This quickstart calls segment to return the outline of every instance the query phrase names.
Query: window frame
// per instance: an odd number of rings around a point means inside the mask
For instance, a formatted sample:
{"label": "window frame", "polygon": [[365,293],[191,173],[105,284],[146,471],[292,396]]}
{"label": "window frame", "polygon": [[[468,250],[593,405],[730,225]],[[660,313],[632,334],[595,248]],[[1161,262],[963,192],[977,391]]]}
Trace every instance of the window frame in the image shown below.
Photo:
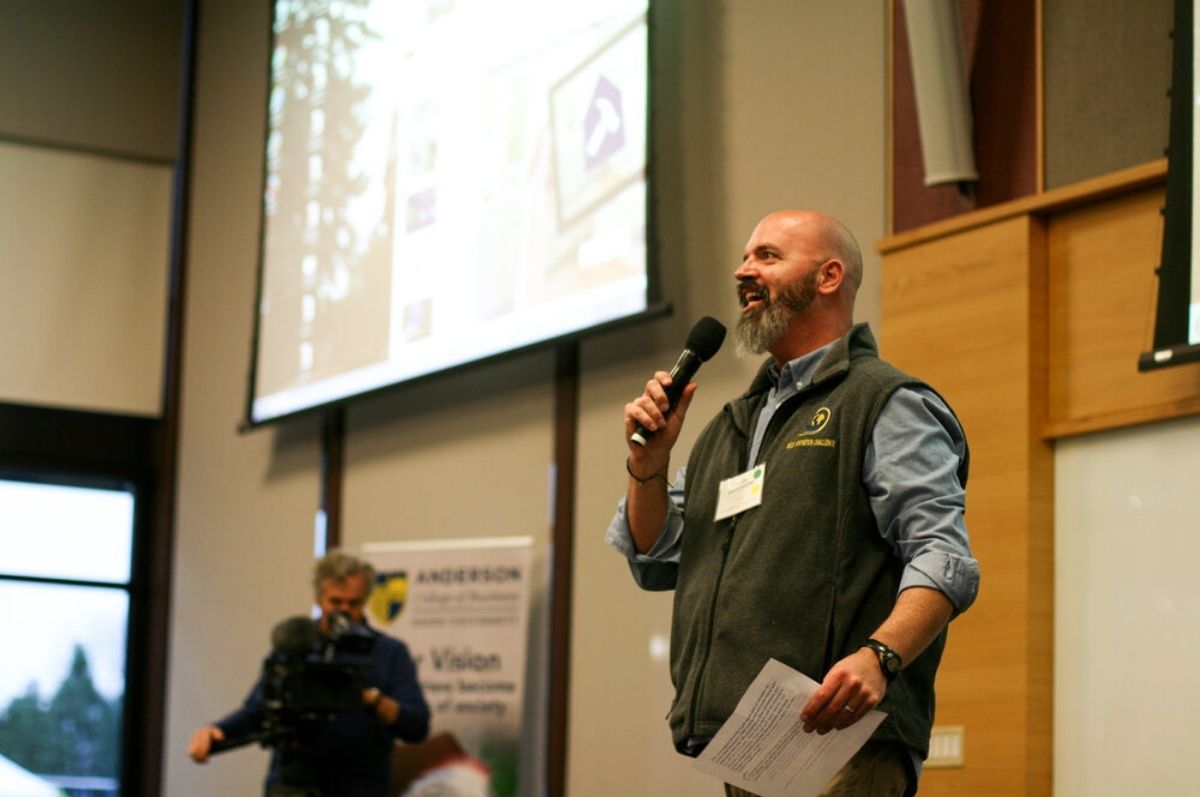
{"label": "window frame", "polygon": [[[143,793],[143,785],[160,782],[167,651],[166,647],[169,595],[170,529],[158,508],[163,502],[161,468],[161,423],[157,418],[0,402],[0,479],[129,491],[135,496],[129,583],[94,585],[126,590],[129,598],[119,780],[122,793]],[[84,580],[5,575],[5,581],[93,586]]]}

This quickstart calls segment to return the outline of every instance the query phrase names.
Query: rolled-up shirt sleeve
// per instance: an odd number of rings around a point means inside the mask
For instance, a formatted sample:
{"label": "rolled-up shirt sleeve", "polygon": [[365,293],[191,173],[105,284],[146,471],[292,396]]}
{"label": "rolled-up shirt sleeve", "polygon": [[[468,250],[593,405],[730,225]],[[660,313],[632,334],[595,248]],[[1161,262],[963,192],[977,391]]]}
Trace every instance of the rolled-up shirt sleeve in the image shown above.
{"label": "rolled-up shirt sleeve", "polygon": [[[979,586],[979,566],[971,551],[964,520],[965,486],[958,473],[967,456],[966,438],[956,417],[935,392],[922,388],[901,388],[888,400],[878,419],[863,461],[863,480],[881,534],[905,564],[899,591],[918,586],[937,589],[948,597],[957,616],[974,602]],[[668,491],[668,517],[655,544],[643,554],[636,553],[628,522],[625,499],[621,499],[605,534],[605,542],[625,557],[637,584],[645,590],[674,589],[683,533],[683,502],[686,468],[680,470]]]}
{"label": "rolled-up shirt sleeve", "polygon": [[972,553],[964,522],[965,502],[965,476],[966,444],[965,435],[956,417],[935,392],[922,388],[903,388],[895,392],[880,413],[864,459],[863,478],[881,534],[890,543],[905,565],[899,589],[926,587],[939,590],[953,603],[955,616],[964,611],[975,601],[979,586],[979,566]]}
{"label": "rolled-up shirt sleeve", "polygon": [[634,545],[628,519],[625,497],[620,499],[616,512],[606,531],[604,539],[607,544],[625,557],[636,582],[644,590],[668,590],[674,588],[682,541],[683,523],[682,511],[686,468],[681,468],[675,480],[668,488],[668,516],[657,540],[646,553],[638,553]]}

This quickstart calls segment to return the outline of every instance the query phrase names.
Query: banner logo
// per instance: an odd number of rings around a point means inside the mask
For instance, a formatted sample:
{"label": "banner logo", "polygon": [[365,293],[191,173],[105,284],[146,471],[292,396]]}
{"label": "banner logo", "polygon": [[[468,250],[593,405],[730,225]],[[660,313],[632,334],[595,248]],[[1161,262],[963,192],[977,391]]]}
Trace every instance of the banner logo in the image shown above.
{"label": "banner logo", "polygon": [[408,593],[408,577],[406,571],[397,571],[386,573],[378,573],[375,578],[375,585],[368,598],[368,609],[372,617],[380,624],[390,624],[399,616],[406,602]]}

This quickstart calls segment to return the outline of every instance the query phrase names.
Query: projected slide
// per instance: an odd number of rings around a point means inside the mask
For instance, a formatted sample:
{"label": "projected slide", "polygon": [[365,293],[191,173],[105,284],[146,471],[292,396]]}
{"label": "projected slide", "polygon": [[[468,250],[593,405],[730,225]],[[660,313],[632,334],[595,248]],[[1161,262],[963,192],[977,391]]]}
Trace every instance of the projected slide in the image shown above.
{"label": "projected slide", "polygon": [[312,2],[281,0],[276,4],[267,131],[263,243],[250,420],[257,423],[639,313],[646,309],[647,0],[599,3],[570,0],[457,0]]}

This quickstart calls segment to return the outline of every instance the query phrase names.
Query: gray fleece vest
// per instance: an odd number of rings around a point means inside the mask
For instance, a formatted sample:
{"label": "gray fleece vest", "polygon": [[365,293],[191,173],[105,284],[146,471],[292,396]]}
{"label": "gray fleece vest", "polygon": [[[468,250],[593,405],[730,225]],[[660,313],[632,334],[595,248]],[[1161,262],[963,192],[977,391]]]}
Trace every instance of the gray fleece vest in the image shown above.
{"label": "gray fleece vest", "polygon": [[[878,359],[874,338],[865,325],[858,325],[837,342],[818,368],[811,383],[776,412],[763,440],[758,461],[766,466],[762,504],[730,519],[714,521],[719,481],[744,472],[753,426],[772,383],[765,365],[749,389],[709,423],[690,454],[686,479],[685,526],[674,601],[670,670],[677,694],[668,716],[675,744],[683,752],[688,738],[714,736],[768,658],[775,658],[820,682],[834,662],[855,651],[880,625],[894,605],[903,565],[878,530],[862,480],[862,461],[880,410],[898,386],[923,384]],[[897,741],[926,756],[934,709],[933,679],[945,644],[945,632],[890,684],[880,709],[890,713],[873,738]]]}

